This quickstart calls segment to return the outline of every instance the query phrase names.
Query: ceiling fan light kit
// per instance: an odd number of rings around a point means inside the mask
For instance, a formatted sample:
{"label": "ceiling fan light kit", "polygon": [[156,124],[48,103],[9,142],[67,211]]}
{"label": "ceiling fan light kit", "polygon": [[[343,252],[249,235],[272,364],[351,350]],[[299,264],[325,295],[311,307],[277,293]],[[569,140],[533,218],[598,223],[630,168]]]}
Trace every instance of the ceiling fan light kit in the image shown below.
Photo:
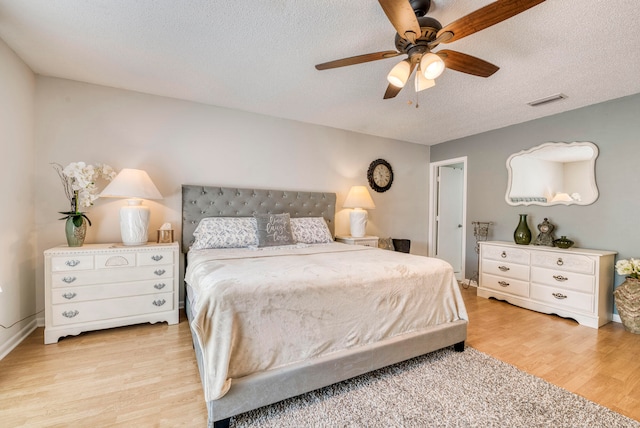
{"label": "ceiling fan light kit", "polygon": [[387,76],[388,82],[396,87],[400,88],[404,87],[408,79],[411,72],[411,68],[410,64],[408,60],[403,60],[394,66],[391,70]]}
{"label": "ceiling fan light kit", "polygon": [[430,52],[423,55],[420,62],[420,67],[425,78],[431,80],[433,80],[440,76],[444,71],[445,65],[444,61],[437,55]]}
{"label": "ceiling fan light kit", "polygon": [[416,92],[435,85],[434,79],[441,75],[446,67],[459,72],[486,78],[498,71],[499,67],[481,59],[459,52],[445,49],[437,52],[432,52],[440,43],[450,43],[501,22],[544,2],[546,0],[497,0],[443,27],[436,19],[426,16],[431,6],[431,0],[379,0],[381,7],[396,31],[395,44],[397,51],[383,51],[336,60],[316,65],[316,69],[321,70],[353,65],[389,58],[405,54],[407,58],[394,66],[387,76],[389,84],[384,95],[384,99],[393,98],[400,92],[417,66],[418,70],[415,77]]}
{"label": "ceiling fan light kit", "polygon": [[418,72],[415,76],[415,88],[416,92],[418,92],[432,87],[435,86],[435,80],[431,79],[427,79],[422,72]]}

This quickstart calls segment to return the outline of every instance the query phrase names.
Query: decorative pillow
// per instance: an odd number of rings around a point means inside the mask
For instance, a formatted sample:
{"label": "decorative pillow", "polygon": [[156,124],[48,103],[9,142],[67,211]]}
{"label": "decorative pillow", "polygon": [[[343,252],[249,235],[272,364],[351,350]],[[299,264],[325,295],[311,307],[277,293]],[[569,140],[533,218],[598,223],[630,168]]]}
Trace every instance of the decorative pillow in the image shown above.
{"label": "decorative pillow", "polygon": [[378,247],[382,249],[389,250],[394,250],[394,247],[392,238],[380,238],[378,242]]}
{"label": "decorative pillow", "polygon": [[291,218],[290,221],[293,238],[298,242],[309,244],[325,243],[329,243],[333,242],[333,238],[328,228],[326,221],[323,217],[304,217],[302,218]]}
{"label": "decorative pillow", "polygon": [[209,217],[201,220],[194,232],[194,236],[195,240],[190,249],[237,248],[241,248],[258,244],[256,220],[252,217]]}
{"label": "decorative pillow", "polygon": [[291,233],[290,216],[287,212],[283,214],[259,214],[254,216],[257,224],[258,246],[259,247],[290,245],[296,243]]}

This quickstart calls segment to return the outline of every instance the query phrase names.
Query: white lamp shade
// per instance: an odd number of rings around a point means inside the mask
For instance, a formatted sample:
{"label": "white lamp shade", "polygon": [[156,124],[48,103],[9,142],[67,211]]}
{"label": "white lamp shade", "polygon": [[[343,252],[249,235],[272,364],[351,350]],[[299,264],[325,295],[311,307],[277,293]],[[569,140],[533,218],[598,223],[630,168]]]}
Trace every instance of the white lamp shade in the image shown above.
{"label": "white lamp shade", "polygon": [[432,87],[435,86],[435,80],[425,78],[423,74],[424,73],[418,72],[415,77],[415,88],[416,92],[418,92]]}
{"label": "white lamp shade", "polygon": [[394,66],[387,76],[389,83],[397,87],[402,88],[406,83],[409,77],[411,69],[410,65],[408,60],[403,60]]}
{"label": "white lamp shade", "polygon": [[444,70],[445,66],[444,62],[439,56],[431,52],[424,55],[423,56],[420,63],[420,68],[425,78],[431,80],[435,79],[441,75]]}
{"label": "white lamp shade", "polygon": [[120,224],[122,241],[124,245],[144,245],[148,240],[149,208],[143,205],[141,198],[146,199],[162,199],[162,196],[146,172],[142,170],[132,169],[123,169],[107,187],[101,192],[100,197],[127,198],[127,205],[120,208]]}
{"label": "white lamp shade", "polygon": [[374,209],[375,205],[366,187],[367,186],[353,186],[348,193],[343,205],[344,208],[353,208],[370,209]]}
{"label": "white lamp shade", "polygon": [[353,186],[348,193],[343,205],[344,208],[353,208],[350,214],[350,234],[354,237],[361,237],[365,236],[368,214],[364,209],[374,209],[375,205],[366,187],[367,186]]}
{"label": "white lamp shade", "polygon": [[126,168],[121,170],[118,174],[105,188],[101,193],[100,197],[130,198],[153,199],[164,199],[150,178],[146,171],[135,169],[130,169]]}

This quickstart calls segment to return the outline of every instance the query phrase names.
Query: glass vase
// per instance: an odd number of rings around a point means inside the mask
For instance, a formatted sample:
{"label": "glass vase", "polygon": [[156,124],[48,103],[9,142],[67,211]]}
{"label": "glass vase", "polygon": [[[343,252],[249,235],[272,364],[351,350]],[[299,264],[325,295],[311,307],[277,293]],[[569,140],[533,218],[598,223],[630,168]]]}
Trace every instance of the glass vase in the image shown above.
{"label": "glass vase", "polygon": [[516,244],[524,245],[528,245],[531,241],[532,237],[531,231],[528,226],[527,221],[527,214],[520,214],[520,219],[517,227],[514,233],[514,240]]}
{"label": "glass vase", "polygon": [[69,247],[79,247],[83,245],[85,239],[87,227],[86,219],[82,217],[77,217],[81,220],[81,224],[78,226],[75,224],[73,216],[66,219],[65,230],[67,242]]}

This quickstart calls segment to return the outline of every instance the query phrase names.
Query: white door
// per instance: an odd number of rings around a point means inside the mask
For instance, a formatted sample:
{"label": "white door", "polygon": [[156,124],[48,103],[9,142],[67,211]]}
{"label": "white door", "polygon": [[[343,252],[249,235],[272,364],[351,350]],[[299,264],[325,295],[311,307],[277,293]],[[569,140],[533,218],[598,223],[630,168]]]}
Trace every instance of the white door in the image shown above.
{"label": "white door", "polygon": [[463,198],[464,172],[461,166],[438,166],[436,226],[436,252],[435,256],[448,262],[453,266],[457,279],[463,279],[462,275],[463,223]]}

